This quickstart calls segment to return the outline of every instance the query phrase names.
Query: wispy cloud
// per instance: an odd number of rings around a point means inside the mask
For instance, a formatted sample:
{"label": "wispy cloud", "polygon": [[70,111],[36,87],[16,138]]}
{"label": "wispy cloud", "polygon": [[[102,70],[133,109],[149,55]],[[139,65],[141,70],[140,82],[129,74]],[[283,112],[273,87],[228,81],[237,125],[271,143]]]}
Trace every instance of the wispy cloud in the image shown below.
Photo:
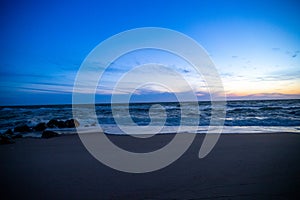
{"label": "wispy cloud", "polygon": [[287,55],[291,57],[292,58],[293,58],[297,57],[300,52],[299,50],[294,51],[290,51],[288,50],[284,53]]}
{"label": "wispy cloud", "polygon": [[246,100],[251,99],[255,100],[256,99],[260,100],[263,99],[300,99],[300,94],[294,94],[276,93],[255,93],[257,94],[241,95],[231,94],[227,95],[227,99],[230,100],[241,100],[245,99]]}
{"label": "wispy cloud", "polygon": [[272,50],[275,51],[280,51],[280,48],[276,47],[273,47]]}

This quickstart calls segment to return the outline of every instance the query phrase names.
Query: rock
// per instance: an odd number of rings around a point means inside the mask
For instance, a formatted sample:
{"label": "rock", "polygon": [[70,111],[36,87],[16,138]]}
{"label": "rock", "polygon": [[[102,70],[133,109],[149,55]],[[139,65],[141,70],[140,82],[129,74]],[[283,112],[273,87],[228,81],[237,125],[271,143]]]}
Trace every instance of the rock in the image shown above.
{"label": "rock", "polygon": [[38,124],[34,127],[35,131],[44,131],[47,127],[46,123],[40,123]]}
{"label": "rock", "polygon": [[52,128],[58,127],[58,120],[54,119],[52,119],[47,123],[47,127]]}
{"label": "rock", "polygon": [[42,136],[42,138],[50,138],[59,136],[59,134],[55,132],[51,131],[43,131]]}
{"label": "rock", "polygon": [[12,135],[13,140],[14,139],[19,138],[23,138],[23,135],[21,134],[16,134]]}
{"label": "rock", "polygon": [[12,136],[5,134],[1,134],[0,137],[0,144],[11,144],[16,142],[10,137]]}
{"label": "rock", "polygon": [[71,120],[66,120],[65,122],[65,126],[68,128],[74,128],[79,126],[81,124],[75,119],[69,119]]}
{"label": "rock", "polygon": [[47,124],[47,127],[52,128],[56,128],[54,127],[61,128],[66,128],[65,123],[64,121],[60,121],[55,119],[50,120]]}
{"label": "rock", "polygon": [[10,129],[9,129],[6,131],[1,135],[0,136],[1,144],[11,144],[16,142],[12,139],[18,138],[22,138],[23,136],[23,135],[19,133],[20,134],[14,134],[12,130]]}
{"label": "rock", "polygon": [[60,128],[66,128],[65,122],[63,121],[58,121],[58,123],[57,127]]}
{"label": "rock", "polygon": [[47,123],[47,127],[52,128],[56,128],[54,127],[61,128],[74,128],[79,126],[81,124],[75,119],[71,119],[64,121],[53,119],[51,120]]}
{"label": "rock", "polygon": [[2,134],[7,135],[13,135],[14,134],[12,130],[10,129],[9,129]]}
{"label": "rock", "polygon": [[14,128],[14,132],[30,132],[30,127],[26,125],[21,125],[19,126],[18,126]]}

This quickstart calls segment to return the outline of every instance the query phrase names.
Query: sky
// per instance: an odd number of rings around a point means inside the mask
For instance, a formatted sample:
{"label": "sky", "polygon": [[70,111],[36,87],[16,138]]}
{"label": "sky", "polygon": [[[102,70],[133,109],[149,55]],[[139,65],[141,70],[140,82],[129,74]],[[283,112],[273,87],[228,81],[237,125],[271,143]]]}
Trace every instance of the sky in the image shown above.
{"label": "sky", "polygon": [[[116,34],[131,29],[143,27],[161,27],[178,31],[194,39],[206,50],[214,63],[222,80],[227,99],[279,99],[300,98],[300,20],[300,3],[292,0],[278,1],[265,1],[261,0],[245,1],[189,1],[169,0],[161,1],[157,0],[147,1],[63,1],[31,1],[2,0],[0,8],[1,45],[0,64],[0,105],[60,104],[72,103],[72,93],[76,74],[85,58],[99,43]],[[199,100],[206,100],[209,96],[203,85],[203,80],[181,60],[165,52],[147,51],[135,52],[117,60],[104,75],[102,85],[97,89],[96,102],[109,102],[113,86],[112,81],[121,77],[121,73],[128,71],[138,64],[159,61],[168,65],[183,73],[191,83],[192,87],[199,94]],[[151,87],[147,86],[135,94],[136,101],[165,101],[172,100],[173,96],[160,87]],[[175,92],[180,93],[187,91],[178,85]],[[157,67],[149,74],[157,72]],[[121,66],[123,70],[114,70]]]}

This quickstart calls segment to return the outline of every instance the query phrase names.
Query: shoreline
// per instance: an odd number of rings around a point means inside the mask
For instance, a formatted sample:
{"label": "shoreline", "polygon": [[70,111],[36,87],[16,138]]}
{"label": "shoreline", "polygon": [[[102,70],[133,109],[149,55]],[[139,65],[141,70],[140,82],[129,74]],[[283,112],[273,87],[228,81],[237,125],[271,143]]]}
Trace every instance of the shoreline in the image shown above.
{"label": "shoreline", "polygon": [[[223,126],[221,135],[244,134],[282,134],[280,133],[289,134],[300,134],[300,126]],[[177,131],[179,126],[166,126],[159,132],[153,135],[166,135],[173,134],[171,135],[180,134],[198,134],[203,135],[207,134],[208,126],[200,126],[196,127],[186,126],[181,127],[181,131]],[[65,129],[63,128],[45,129],[45,131],[49,131],[54,132],[58,134],[58,136],[72,135],[81,134],[87,134],[91,133],[100,132],[98,128],[94,127],[78,127],[78,129],[73,128],[69,128]],[[116,135],[120,136],[127,135],[129,134],[124,133],[120,130],[118,126],[114,125],[107,125],[101,128],[101,133],[108,135]],[[20,135],[24,138],[41,138],[43,131],[32,131],[34,132],[22,133],[15,133],[16,135]],[[145,136],[149,134],[137,134],[133,134],[138,136],[141,135]],[[215,132],[211,132],[208,134],[218,134]],[[216,128],[212,126],[212,131]]]}
{"label": "shoreline", "polygon": [[[268,133],[264,134],[222,134],[214,149],[203,159],[198,159],[198,152],[205,134],[197,134],[194,141],[188,150],[176,161],[170,165],[157,171],[143,174],[136,174],[126,173],[114,170],[102,164],[89,154],[76,134],[46,139],[30,138],[16,139],[16,144],[0,146],[0,156],[3,160],[0,164],[2,198],[7,199],[42,199],[51,199],[55,198],[64,199],[189,199],[287,199],[296,199],[300,197],[299,187],[300,183],[300,156],[300,134],[277,133],[273,134]],[[123,137],[111,135],[108,137],[123,148],[138,152],[142,149],[149,150],[159,148],[172,139],[171,135],[157,135],[148,143],[142,142],[125,135]]]}

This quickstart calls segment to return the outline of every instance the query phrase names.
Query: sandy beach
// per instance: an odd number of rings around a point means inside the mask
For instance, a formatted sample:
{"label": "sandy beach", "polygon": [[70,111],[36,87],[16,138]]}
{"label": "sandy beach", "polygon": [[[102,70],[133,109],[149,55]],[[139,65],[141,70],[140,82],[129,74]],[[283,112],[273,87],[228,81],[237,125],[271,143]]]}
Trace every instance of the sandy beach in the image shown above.
{"label": "sandy beach", "polygon": [[[64,136],[48,139],[38,139],[30,138],[18,139],[15,144],[0,146],[1,199],[298,199],[300,195],[299,187],[300,183],[300,135],[296,134],[279,134],[223,134],[212,152],[202,160],[197,157],[200,146],[204,135],[198,135],[189,149],[181,158],[169,166],[158,171],[142,174],[133,174],[116,171],[102,164],[91,156],[84,147],[77,135]],[[110,136],[113,141],[124,148],[134,147],[133,151],[139,151],[145,144],[136,144],[136,140],[128,136]],[[158,135],[153,142],[159,147],[170,140],[173,136],[167,135]]]}

